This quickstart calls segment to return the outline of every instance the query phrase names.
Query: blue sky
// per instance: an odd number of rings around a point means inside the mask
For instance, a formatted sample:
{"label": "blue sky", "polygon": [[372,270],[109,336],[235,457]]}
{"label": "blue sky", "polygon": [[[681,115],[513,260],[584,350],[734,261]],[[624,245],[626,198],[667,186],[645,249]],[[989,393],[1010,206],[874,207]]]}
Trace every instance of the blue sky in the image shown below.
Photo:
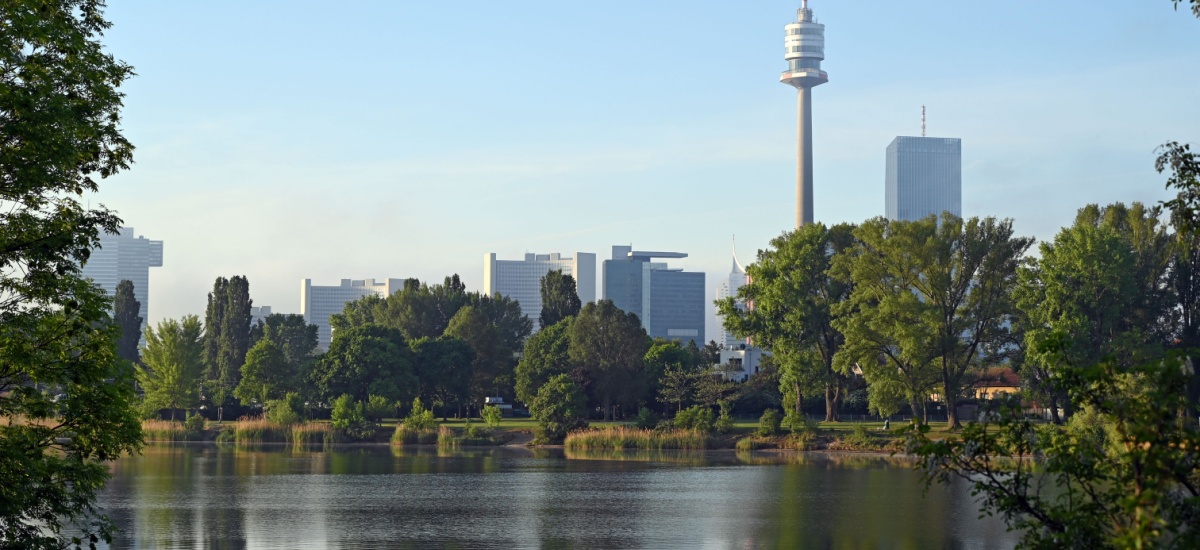
{"label": "blue sky", "polygon": [[[341,278],[417,277],[429,281],[458,272],[473,290],[481,285],[484,253],[515,259],[525,252],[595,252],[603,260],[613,244],[690,253],[676,266],[709,272],[710,293],[728,273],[731,236],[735,235],[743,262],[794,223],[795,94],[777,78],[783,67],[783,25],[794,19],[799,0],[742,2],[617,0],[608,2],[111,2],[106,46],[139,73],[126,87],[125,132],[137,147],[134,168],[105,182],[96,200],[118,211],[141,235],[165,241],[165,266],[151,270],[150,321],[204,311],[206,293],[216,276],[248,275],[255,304],[298,313],[300,279],[331,285]],[[1153,172],[1154,148],[1166,140],[1200,141],[1200,21],[1165,1],[847,2],[811,0],[818,19],[827,25],[825,66],[831,81],[814,92],[815,217],[825,223],[863,220],[883,212],[884,149],[895,135],[919,135],[921,104],[927,105],[929,135],[963,139],[963,214],[1012,217],[1019,233],[1049,239],[1087,202],[1163,200],[1163,177]]]}

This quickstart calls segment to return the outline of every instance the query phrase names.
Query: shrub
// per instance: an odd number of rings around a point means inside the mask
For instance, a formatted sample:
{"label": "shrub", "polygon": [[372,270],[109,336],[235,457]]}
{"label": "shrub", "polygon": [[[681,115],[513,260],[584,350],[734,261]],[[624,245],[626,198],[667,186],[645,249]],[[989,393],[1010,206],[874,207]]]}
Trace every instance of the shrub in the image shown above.
{"label": "shrub", "polygon": [[388,415],[394,411],[394,406],[384,397],[376,395],[370,395],[365,406],[365,415],[368,420],[372,422],[379,423]]}
{"label": "shrub", "polygon": [[503,416],[499,407],[492,405],[485,405],[481,411],[481,416],[490,427],[499,427]]}
{"label": "shrub", "polygon": [[430,444],[437,443],[438,439],[438,432],[432,429],[415,429],[402,424],[396,427],[390,442],[395,445]]}
{"label": "shrub", "polygon": [[676,428],[683,429],[696,430],[705,433],[712,431],[715,416],[711,408],[706,406],[696,405],[680,411],[675,417],[674,424]]}
{"label": "shrub", "polygon": [[184,429],[189,432],[195,433],[202,432],[205,428],[205,421],[204,417],[198,414],[192,414],[187,417],[184,423]]}
{"label": "shrub", "polygon": [[272,422],[284,426],[289,426],[303,422],[304,404],[302,399],[295,391],[287,394],[283,399],[268,401],[265,406],[265,417]]}
{"label": "shrub", "polygon": [[842,445],[850,449],[859,450],[873,450],[879,447],[876,437],[869,431],[867,427],[861,424],[855,424],[848,435],[842,437],[841,441]]}
{"label": "shrub", "polygon": [[374,426],[366,420],[363,410],[363,404],[355,401],[352,396],[345,394],[332,401],[332,427],[344,434],[351,440],[363,440],[370,439],[374,434]]}
{"label": "shrub", "polygon": [[651,410],[645,407],[639,408],[639,410],[634,422],[635,426],[640,429],[650,429],[655,428],[659,421],[658,415]]}
{"label": "shrub", "polygon": [[437,423],[436,419],[432,411],[425,409],[420,399],[416,398],[413,402],[412,408],[409,414],[403,421],[405,426],[415,430],[422,430],[433,429]]}
{"label": "shrub", "polygon": [[756,434],[762,437],[768,437],[775,436],[780,431],[781,423],[781,417],[778,411],[774,409],[767,409],[760,418],[758,428]]}

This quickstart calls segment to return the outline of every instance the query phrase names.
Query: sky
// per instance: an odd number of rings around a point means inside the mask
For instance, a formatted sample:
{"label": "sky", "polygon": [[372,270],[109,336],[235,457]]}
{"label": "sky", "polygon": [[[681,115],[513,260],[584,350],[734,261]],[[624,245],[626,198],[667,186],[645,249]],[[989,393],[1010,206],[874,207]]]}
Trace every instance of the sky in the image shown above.
{"label": "sky", "polygon": [[[785,64],[783,26],[793,20],[800,0],[563,2],[549,1],[162,2],[146,0],[110,2],[105,47],[138,73],[126,84],[123,128],[137,149],[133,168],[102,182],[94,201],[117,211],[138,234],[164,242],[164,267],[150,269],[149,322],[202,312],[216,276],[247,275],[253,301],[281,313],[299,313],[301,279],[333,285],[343,278],[417,278],[434,282],[457,272],[471,290],[481,290],[484,254],[518,260],[525,252],[593,252],[603,261],[615,245],[689,253],[671,266],[707,273],[709,298],[730,272],[733,240],[743,264],[794,224],[796,92],[777,80]],[[822,223],[857,222],[884,214],[884,148],[897,135],[919,135],[921,106],[928,111],[928,135],[962,139],[963,215],[1013,218],[1017,233],[1050,240],[1083,204],[1164,200],[1163,176],[1152,170],[1156,147],[1166,141],[1200,142],[1200,21],[1165,0],[965,2],[958,0],[811,2],[810,6],[826,29],[826,84],[814,89],[815,218]],[[719,337],[711,303],[706,339]]]}

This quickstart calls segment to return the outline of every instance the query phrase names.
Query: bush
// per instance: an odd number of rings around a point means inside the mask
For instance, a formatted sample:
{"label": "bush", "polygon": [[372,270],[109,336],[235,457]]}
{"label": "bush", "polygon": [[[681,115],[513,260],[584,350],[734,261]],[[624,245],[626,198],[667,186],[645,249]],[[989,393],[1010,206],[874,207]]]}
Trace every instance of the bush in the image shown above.
{"label": "bush", "polygon": [[792,435],[803,435],[809,438],[814,437],[819,433],[819,423],[810,419],[804,414],[794,411],[790,411],[782,420],[781,426],[786,427]]}
{"label": "bush", "polygon": [[499,426],[503,417],[502,413],[499,407],[492,405],[485,405],[481,411],[481,417],[484,419],[488,426],[495,428]]}
{"label": "bush", "polygon": [[659,421],[658,415],[651,410],[645,407],[639,408],[639,410],[634,422],[635,426],[640,429],[650,429],[655,428]]}
{"label": "bush", "polygon": [[778,411],[774,409],[767,409],[760,418],[758,428],[756,434],[762,437],[771,437],[777,435],[780,430],[781,424],[781,417]]}
{"label": "bush", "polygon": [[409,414],[403,421],[404,426],[416,430],[426,430],[433,429],[437,423],[436,419],[432,411],[425,409],[420,399],[416,398],[413,402],[412,408]]}
{"label": "bush", "polygon": [[402,424],[396,427],[390,442],[395,445],[430,444],[437,443],[438,439],[438,433],[432,429],[414,429]]}
{"label": "bush", "polygon": [[384,397],[376,395],[370,395],[365,406],[365,415],[368,420],[375,423],[380,423],[388,415],[394,412],[394,406]]}
{"label": "bush", "polygon": [[297,393],[292,392],[287,394],[283,399],[268,401],[265,406],[265,415],[266,419],[274,423],[284,426],[289,426],[300,423],[303,419],[304,405],[303,401]]}
{"label": "bush", "polygon": [[864,424],[855,424],[852,428],[850,434],[843,437],[841,442],[845,447],[855,450],[874,450],[880,447],[876,438]]}
{"label": "bush", "polygon": [[705,433],[712,431],[715,418],[713,411],[707,406],[696,405],[680,411],[675,417],[674,424],[675,428],[695,430]]}
{"label": "bush", "polygon": [[366,420],[363,410],[363,404],[355,401],[352,396],[345,394],[332,401],[332,427],[344,434],[351,440],[364,440],[372,438],[374,434],[374,426]]}
{"label": "bush", "polygon": [[205,421],[204,417],[198,414],[192,414],[187,417],[184,423],[184,429],[188,432],[196,433],[201,432],[205,429]]}

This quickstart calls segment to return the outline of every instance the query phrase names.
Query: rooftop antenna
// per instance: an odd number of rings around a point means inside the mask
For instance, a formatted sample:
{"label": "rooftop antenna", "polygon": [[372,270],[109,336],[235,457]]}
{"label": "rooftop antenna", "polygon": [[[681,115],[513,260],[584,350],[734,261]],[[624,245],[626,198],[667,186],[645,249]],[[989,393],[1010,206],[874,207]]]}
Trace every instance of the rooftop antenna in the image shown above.
{"label": "rooftop antenna", "polygon": [[922,105],[921,133],[921,137],[926,137],[926,109],[925,105]]}

